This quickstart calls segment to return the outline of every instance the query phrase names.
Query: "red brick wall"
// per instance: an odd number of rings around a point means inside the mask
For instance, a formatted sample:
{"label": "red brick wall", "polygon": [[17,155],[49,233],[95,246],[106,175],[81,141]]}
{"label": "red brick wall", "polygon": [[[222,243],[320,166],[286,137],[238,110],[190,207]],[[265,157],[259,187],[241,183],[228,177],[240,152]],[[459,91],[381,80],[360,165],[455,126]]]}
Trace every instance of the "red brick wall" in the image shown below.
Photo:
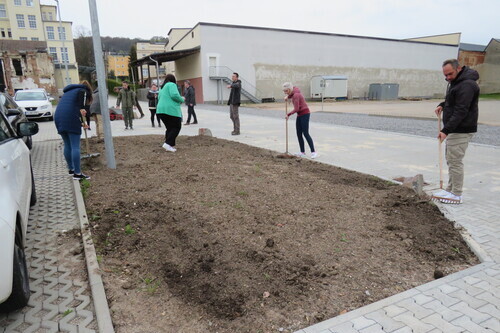
{"label": "red brick wall", "polygon": [[458,60],[460,65],[462,66],[466,66],[473,67],[484,63],[485,53],[486,52],[468,51],[460,51]]}

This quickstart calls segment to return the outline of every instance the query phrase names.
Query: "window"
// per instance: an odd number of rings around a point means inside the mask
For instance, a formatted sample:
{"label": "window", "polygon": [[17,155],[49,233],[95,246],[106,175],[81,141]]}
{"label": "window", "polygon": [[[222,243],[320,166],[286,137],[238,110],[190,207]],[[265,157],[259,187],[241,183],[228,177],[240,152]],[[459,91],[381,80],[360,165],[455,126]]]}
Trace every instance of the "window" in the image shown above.
{"label": "window", "polygon": [[49,21],[53,21],[53,16],[52,12],[48,12],[49,20]]}
{"label": "window", "polygon": [[49,47],[49,53],[53,59],[53,63],[59,63],[58,58],[57,51],[56,47]]}
{"label": "window", "polygon": [[11,28],[9,28],[7,29],[8,33],[8,37],[11,38],[12,38],[12,33]]}
{"label": "window", "polygon": [[33,0],[26,0],[26,6],[31,7],[33,7]]}
{"label": "window", "polygon": [[28,38],[26,37],[19,37],[19,40],[28,40]]}
{"label": "window", "polygon": [[6,4],[0,4],[0,18],[6,18],[7,16],[5,5]]}
{"label": "window", "polygon": [[2,38],[5,38],[6,36],[5,29],[4,28],[0,28],[0,33]]}
{"label": "window", "polygon": [[22,4],[22,1],[20,0],[14,0],[14,5],[19,6],[23,5]]}
{"label": "window", "polygon": [[45,21],[47,20],[47,17],[46,12],[42,12],[42,20]]}
{"label": "window", "polygon": [[36,20],[36,16],[34,15],[28,15],[28,19],[29,25],[30,28],[35,29],[37,28]]}
{"label": "window", "polygon": [[31,40],[34,41],[39,41],[39,38],[37,37],[32,37]]}
{"label": "window", "polygon": [[50,26],[48,26],[46,27],[47,35],[47,39],[50,40],[55,40],[54,27]]}
{"label": "window", "polygon": [[143,77],[147,77],[148,75],[148,69],[146,68],[144,68],[142,69]]}
{"label": "window", "polygon": [[15,75],[18,76],[22,76],[23,74],[22,70],[21,59],[12,59],[13,66],[15,70]]}
{"label": "window", "polygon": [[13,133],[10,131],[8,126],[6,122],[3,117],[0,116],[0,143],[9,139],[12,137],[13,137]]}
{"label": "window", "polygon": [[25,28],[25,26],[24,15],[22,14],[16,14],[16,17],[18,28]]}
{"label": "window", "polygon": [[60,48],[61,54],[61,62],[64,63],[69,63],[68,50],[68,48],[66,47],[62,47]]}
{"label": "window", "polygon": [[66,40],[66,34],[65,27],[58,27],[59,40]]}
{"label": "window", "polygon": [[159,67],[159,73],[157,74],[162,75],[164,75],[166,73],[166,69],[163,67]]}

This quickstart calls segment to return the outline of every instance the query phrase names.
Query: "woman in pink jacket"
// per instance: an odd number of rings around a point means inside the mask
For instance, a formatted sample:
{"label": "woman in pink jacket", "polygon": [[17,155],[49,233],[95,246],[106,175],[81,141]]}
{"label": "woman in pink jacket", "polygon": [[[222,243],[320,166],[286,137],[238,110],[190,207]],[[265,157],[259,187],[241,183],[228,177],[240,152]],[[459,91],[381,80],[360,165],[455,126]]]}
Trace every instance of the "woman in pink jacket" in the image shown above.
{"label": "woman in pink jacket", "polygon": [[291,98],[294,107],[292,111],[287,114],[286,119],[293,114],[297,112],[296,126],[296,130],[300,148],[300,152],[295,155],[302,157],[306,156],[305,152],[304,139],[305,138],[308,144],[311,151],[311,158],[316,158],[317,154],[315,150],[313,141],[309,133],[309,129],[310,111],[305,101],[305,99],[298,87],[294,87],[290,82],[283,83],[283,90],[286,95],[285,98],[285,103],[287,103],[287,100]]}

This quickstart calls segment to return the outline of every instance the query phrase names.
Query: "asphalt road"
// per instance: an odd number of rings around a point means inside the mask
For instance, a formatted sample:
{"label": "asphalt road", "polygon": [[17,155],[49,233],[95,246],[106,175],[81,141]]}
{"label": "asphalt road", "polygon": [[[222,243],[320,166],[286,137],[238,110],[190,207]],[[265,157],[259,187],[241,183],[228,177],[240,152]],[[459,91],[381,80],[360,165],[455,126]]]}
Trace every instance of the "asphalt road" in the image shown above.
{"label": "asphalt road", "polygon": [[[379,116],[364,114],[321,112],[314,112],[311,116],[311,122],[316,122],[336,125],[369,129],[408,134],[427,137],[436,137],[437,133],[437,120],[413,118],[409,117],[393,117]],[[478,131],[473,137],[472,142],[482,144],[496,146],[500,146],[500,127],[496,126],[482,125],[478,125]],[[240,107],[240,113],[279,118],[284,118],[283,111],[253,108]],[[197,107],[228,113],[228,122],[229,120],[229,107],[226,105],[218,105],[205,104]],[[295,116],[291,116],[292,125],[294,122]]]}

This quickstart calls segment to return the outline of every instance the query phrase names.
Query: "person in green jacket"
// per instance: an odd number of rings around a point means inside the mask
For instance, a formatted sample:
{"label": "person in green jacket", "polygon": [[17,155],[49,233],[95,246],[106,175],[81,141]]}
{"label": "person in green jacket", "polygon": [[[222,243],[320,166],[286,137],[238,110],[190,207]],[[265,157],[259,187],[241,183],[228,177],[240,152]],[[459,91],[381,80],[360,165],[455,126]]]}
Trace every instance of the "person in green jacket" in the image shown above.
{"label": "person in green jacket", "polygon": [[120,108],[120,103],[122,104],[122,108],[123,116],[125,124],[125,130],[129,129],[133,129],[133,119],[134,117],[133,108],[136,108],[137,102],[136,95],[134,91],[130,89],[127,81],[122,81],[122,89],[119,91],[118,95],[116,109]]}
{"label": "person in green jacket", "polygon": [[165,142],[162,147],[169,152],[175,152],[176,150],[175,145],[176,139],[180,132],[182,125],[182,114],[180,105],[184,102],[184,98],[180,94],[176,82],[176,77],[172,74],[167,74],[158,96],[158,101],[156,114],[161,119],[164,124],[166,129],[165,136]]}

